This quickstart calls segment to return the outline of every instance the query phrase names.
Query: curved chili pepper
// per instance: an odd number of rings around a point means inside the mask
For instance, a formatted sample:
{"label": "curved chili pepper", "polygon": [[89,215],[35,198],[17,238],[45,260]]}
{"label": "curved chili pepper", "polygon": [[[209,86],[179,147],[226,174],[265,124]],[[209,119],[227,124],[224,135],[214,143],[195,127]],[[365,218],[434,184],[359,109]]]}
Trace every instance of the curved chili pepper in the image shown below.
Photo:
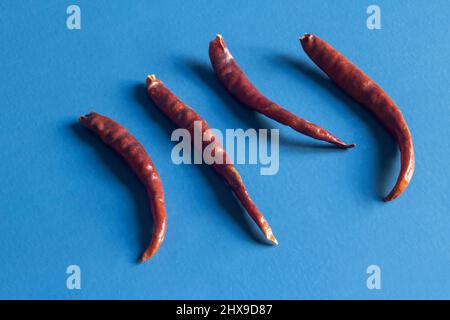
{"label": "curved chili pepper", "polygon": [[299,39],[304,50],[314,63],[328,75],[336,84],[340,88],[354,99],[372,112],[385,127],[394,137],[398,143],[401,154],[401,169],[396,183],[393,189],[383,200],[390,201],[396,198],[405,190],[409,183],[414,172],[415,162],[412,138],[408,127],[399,109],[389,96],[370,78],[339,52],[323,40],[316,36],[309,34],[305,34]]}
{"label": "curved chili pepper", "polygon": [[304,119],[297,116],[265,97],[252,83],[247,77],[235,60],[228,49],[222,36],[218,34],[215,39],[210,42],[209,49],[209,55],[212,66],[218,78],[231,94],[239,101],[246,106],[299,132],[315,139],[322,140],[336,145],[343,148],[351,148],[355,146],[354,144],[347,144],[342,141],[324,129]]}
{"label": "curved chili pepper", "polygon": [[148,94],[151,99],[162,112],[173,122],[179,127],[187,129],[191,135],[191,140],[193,143],[195,121],[201,123],[202,135],[204,139],[201,147],[202,151],[209,145],[214,144],[213,152],[215,157],[220,158],[222,163],[213,162],[211,165],[215,170],[226,182],[230,187],[250,216],[255,222],[268,240],[274,244],[278,243],[268,223],[256,206],[250,197],[239,174],[229,158],[225,150],[217,138],[210,129],[206,121],[190,107],[179,99],[176,95],[165,86],[163,82],[157,79],[154,75],[149,75],[146,80]]}
{"label": "curved chili pepper", "polygon": [[153,256],[157,251],[164,239],[167,225],[166,211],[164,199],[164,194],[161,180],[156,170],[152,161],[142,145],[122,126],[113,120],[94,112],[92,112],[84,116],[80,117],[80,122],[99,136],[104,143],[111,147],[124,158],[133,171],[144,185],[145,185],[150,202],[154,223],[154,229],[150,244],[141,256],[140,261],[144,262]]}

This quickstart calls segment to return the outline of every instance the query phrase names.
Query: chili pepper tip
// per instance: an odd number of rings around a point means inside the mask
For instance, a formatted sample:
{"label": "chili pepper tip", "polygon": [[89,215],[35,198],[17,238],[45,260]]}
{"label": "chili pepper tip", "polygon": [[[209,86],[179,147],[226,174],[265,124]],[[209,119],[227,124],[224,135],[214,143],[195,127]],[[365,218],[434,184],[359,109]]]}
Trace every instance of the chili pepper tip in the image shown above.
{"label": "chili pepper tip", "polygon": [[334,144],[339,147],[346,149],[348,148],[352,148],[356,146],[357,145],[353,143],[351,144],[347,144],[339,139],[333,139],[332,141],[328,141]]}
{"label": "chili pepper tip", "polygon": [[266,238],[271,241],[274,245],[278,245],[279,244],[277,240],[273,235],[273,234],[269,237]]}
{"label": "chili pepper tip", "polygon": [[146,262],[149,259],[154,255],[154,253],[148,254],[144,252],[139,259],[139,262],[142,263]]}
{"label": "chili pepper tip", "polygon": [[406,187],[408,185],[404,185],[397,189],[397,188],[391,191],[392,192],[385,197],[383,199],[384,202],[388,202],[393,200],[397,198],[403,191]]}
{"label": "chili pepper tip", "polygon": [[344,148],[353,148],[357,145],[353,143],[354,144],[347,144],[343,143],[341,146]]}
{"label": "chili pepper tip", "polygon": [[278,245],[278,242],[274,235],[272,231],[269,226],[269,228],[268,229],[264,231],[264,233],[267,239],[273,243],[274,245]]}

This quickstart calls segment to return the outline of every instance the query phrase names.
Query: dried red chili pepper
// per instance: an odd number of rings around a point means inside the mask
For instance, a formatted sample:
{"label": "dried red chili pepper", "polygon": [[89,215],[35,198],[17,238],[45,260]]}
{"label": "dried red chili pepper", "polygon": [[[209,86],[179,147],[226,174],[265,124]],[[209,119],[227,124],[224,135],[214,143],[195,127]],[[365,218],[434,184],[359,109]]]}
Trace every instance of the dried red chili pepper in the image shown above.
{"label": "dried red chili pepper", "polygon": [[111,147],[124,158],[133,171],[144,185],[145,185],[150,202],[154,223],[154,229],[151,241],[149,245],[142,255],[139,261],[144,262],[153,256],[157,251],[164,239],[167,225],[166,211],[164,199],[164,194],[161,180],[152,161],[142,145],[127,130],[127,129],[111,119],[94,112],[92,112],[84,116],[80,117],[80,122],[99,136],[104,143]]}
{"label": "dried red chili pepper", "polygon": [[231,94],[240,102],[250,108],[265,115],[270,118],[290,127],[299,132],[315,139],[322,140],[336,145],[343,148],[350,148],[356,146],[353,144],[347,144],[342,141],[324,129],[304,119],[297,116],[265,97],[252,83],[247,77],[235,60],[228,49],[221,35],[217,35],[215,39],[209,43],[209,55],[212,66],[218,78]]}
{"label": "dried red chili pepper", "polygon": [[394,137],[398,143],[401,154],[401,169],[396,183],[393,189],[383,200],[388,201],[395,199],[406,189],[413,175],[415,164],[412,138],[408,127],[399,109],[393,101],[376,83],[333,47],[315,35],[305,34],[299,39],[304,50],[316,65],[321,69],[344,91],[359,103],[371,111]]}
{"label": "dried red chili pepper", "polygon": [[221,163],[214,162],[211,165],[220,176],[225,180],[244,207],[250,216],[256,223],[267,239],[276,245],[278,243],[269,225],[250,197],[239,174],[229,158],[226,152],[215,135],[211,131],[206,121],[190,107],[183,102],[160,81],[153,75],[149,75],[146,80],[148,94],[151,99],[164,114],[179,127],[189,130],[193,142],[195,124],[196,122],[201,124],[202,141],[201,152],[209,145],[213,145],[214,147],[211,153],[216,158],[221,159]]}

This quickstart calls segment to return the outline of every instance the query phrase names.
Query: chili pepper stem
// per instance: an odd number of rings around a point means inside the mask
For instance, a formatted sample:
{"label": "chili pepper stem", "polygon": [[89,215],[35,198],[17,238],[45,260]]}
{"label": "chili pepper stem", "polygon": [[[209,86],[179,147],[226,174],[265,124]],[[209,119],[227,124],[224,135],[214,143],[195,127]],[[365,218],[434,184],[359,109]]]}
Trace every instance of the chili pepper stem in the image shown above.
{"label": "chili pepper stem", "polygon": [[301,41],[308,37],[309,37],[310,34],[306,33],[302,35],[299,39]]}
{"label": "chili pepper stem", "polygon": [[150,74],[152,75],[148,75],[146,79],[146,83],[147,87],[153,82],[156,81],[157,78],[156,77],[154,74]]}
{"label": "chili pepper stem", "polygon": [[221,34],[217,34],[216,37],[217,41],[218,40],[222,47],[225,47],[224,44],[223,36]]}

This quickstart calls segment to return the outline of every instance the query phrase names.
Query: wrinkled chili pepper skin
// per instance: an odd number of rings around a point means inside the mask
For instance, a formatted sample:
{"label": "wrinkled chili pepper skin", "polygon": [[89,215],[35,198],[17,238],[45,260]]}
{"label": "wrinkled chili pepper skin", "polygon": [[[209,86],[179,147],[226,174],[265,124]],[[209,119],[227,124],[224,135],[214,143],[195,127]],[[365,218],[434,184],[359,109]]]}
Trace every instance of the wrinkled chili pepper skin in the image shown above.
{"label": "wrinkled chili pepper skin", "polygon": [[401,169],[396,183],[393,189],[383,200],[390,201],[398,197],[407,187],[414,173],[415,163],[413,144],[411,135],[408,127],[399,109],[390,97],[370,78],[345,57],[330,45],[315,35],[306,34],[299,39],[304,50],[314,63],[328,75],[332,81],[355,100],[362,105],[371,111],[393,136],[398,143],[401,154]]}
{"label": "wrinkled chili pepper skin", "polygon": [[157,251],[163,242],[167,225],[166,211],[164,199],[164,193],[162,183],[152,161],[142,145],[128,132],[126,128],[109,118],[94,112],[92,112],[84,116],[80,117],[80,122],[92,131],[98,135],[105,144],[111,147],[122,156],[146,188],[149,199],[154,222],[154,228],[151,241],[149,245],[142,255],[139,261],[144,262],[153,256]]}
{"label": "wrinkled chili pepper skin", "polygon": [[316,139],[325,141],[336,145],[343,148],[350,148],[356,146],[353,144],[346,144],[332,134],[320,127],[306,120],[295,115],[267,98],[252,84],[231,54],[225,43],[224,39],[221,35],[217,35],[215,39],[210,42],[209,49],[209,55],[212,66],[217,76],[221,82],[234,97],[241,103],[252,109],[265,115],[270,118],[290,127],[296,131]]}
{"label": "wrinkled chili pepper skin", "polygon": [[211,165],[220,176],[225,180],[248,213],[264,234],[266,238],[274,244],[278,243],[268,223],[256,206],[250,197],[239,174],[227,155],[225,150],[217,138],[212,132],[204,119],[190,107],[179,99],[172,91],[165,86],[163,82],[157,79],[154,75],[150,75],[146,80],[148,94],[150,98],[159,109],[173,122],[179,127],[186,129],[190,132],[192,143],[194,135],[194,123],[198,121],[201,122],[202,134],[204,139],[201,152],[208,145],[214,143],[214,147],[213,152],[216,157],[222,159],[222,163],[212,163]]}

